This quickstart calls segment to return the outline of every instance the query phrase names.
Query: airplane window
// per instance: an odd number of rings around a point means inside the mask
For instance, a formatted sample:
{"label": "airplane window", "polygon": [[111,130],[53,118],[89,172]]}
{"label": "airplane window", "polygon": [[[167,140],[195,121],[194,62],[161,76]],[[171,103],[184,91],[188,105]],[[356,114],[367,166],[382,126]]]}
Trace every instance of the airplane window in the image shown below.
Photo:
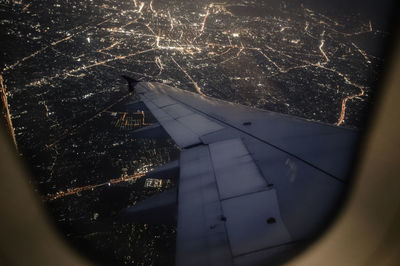
{"label": "airplane window", "polygon": [[[1,48],[0,73],[2,120],[19,154],[31,171],[32,183],[54,224],[69,243],[80,253],[100,265],[188,265],[188,257],[198,258],[194,251],[201,250],[210,261],[248,265],[267,262],[308,242],[330,221],[351,181],[350,175],[359,138],[365,128],[387,58],[387,48],[392,38],[393,1],[243,0],[220,2],[204,0],[196,1],[134,0],[47,1],[3,0],[0,4],[0,22]],[[216,245],[222,249],[216,254],[211,252]]]}

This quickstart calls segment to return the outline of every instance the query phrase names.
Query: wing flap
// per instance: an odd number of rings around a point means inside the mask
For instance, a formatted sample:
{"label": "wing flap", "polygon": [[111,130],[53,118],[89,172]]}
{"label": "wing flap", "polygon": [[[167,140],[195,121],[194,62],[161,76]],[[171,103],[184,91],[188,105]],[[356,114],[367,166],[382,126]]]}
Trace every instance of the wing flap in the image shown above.
{"label": "wing flap", "polygon": [[177,119],[188,115],[195,114],[189,108],[185,107],[181,104],[172,104],[174,105],[170,105],[163,108],[163,110],[175,119]]}
{"label": "wing flap", "polygon": [[201,143],[200,137],[207,134],[223,129],[224,127],[220,125],[211,119],[196,113],[188,107],[182,104],[168,96],[163,94],[150,92],[142,88],[144,85],[138,89],[141,99],[145,104],[161,125],[173,139],[177,145],[183,148]]}
{"label": "wing flap", "polygon": [[213,143],[209,145],[213,166],[214,164],[215,173],[221,199],[224,199],[267,189],[267,183],[257,168],[257,167],[240,138],[236,138]]}
{"label": "wing flap", "polygon": [[290,242],[292,239],[281,218],[275,189],[264,191],[241,196],[222,201],[222,206],[226,219],[226,225],[233,256],[235,257],[268,248],[284,244]]}
{"label": "wing flap", "polygon": [[224,222],[221,218],[223,214],[218,194],[217,187],[212,167],[210,155],[207,146],[201,146],[182,151],[180,159],[180,165],[181,169],[180,176],[178,202],[179,202],[178,211],[177,244],[176,265],[232,265],[232,260]]}
{"label": "wing flap", "polygon": [[198,114],[190,114],[192,115],[185,116],[177,119],[181,124],[185,125],[185,127],[189,128],[199,136],[199,137],[203,135],[223,129],[223,127],[209,119],[205,117]]}
{"label": "wing flap", "polygon": [[167,119],[169,120],[160,121],[160,123],[168,133],[174,140],[176,144],[182,148],[194,145],[201,143],[201,142],[198,136],[188,128],[186,127],[181,123],[173,119]]}
{"label": "wing flap", "polygon": [[[275,189],[267,189],[267,184],[261,175],[241,139],[234,139],[196,147],[182,151],[180,161],[181,173],[180,171],[177,241],[177,265],[231,265],[233,259],[255,252],[292,242],[292,238],[281,217]],[[229,186],[234,183],[232,194]],[[231,152],[227,150],[230,146]]]}

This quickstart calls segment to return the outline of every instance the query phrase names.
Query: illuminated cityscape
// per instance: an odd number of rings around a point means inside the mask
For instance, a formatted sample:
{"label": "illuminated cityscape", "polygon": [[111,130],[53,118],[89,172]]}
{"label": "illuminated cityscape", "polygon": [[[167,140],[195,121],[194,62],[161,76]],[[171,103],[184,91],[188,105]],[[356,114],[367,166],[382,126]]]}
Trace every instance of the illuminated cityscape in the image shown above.
{"label": "illuminated cityscape", "polygon": [[133,93],[128,92],[126,81],[120,75],[126,75],[138,80],[162,82],[190,91],[246,105],[340,126],[358,129],[363,127],[366,111],[371,103],[371,97],[384,63],[381,51],[373,45],[382,43],[390,36],[380,24],[369,18],[356,13],[352,15],[325,11],[303,4],[291,5],[283,1],[236,0],[227,2],[134,0],[36,1],[15,0],[11,1],[0,1],[0,17],[2,57],[0,63],[2,88],[6,86],[2,99],[9,107],[8,117],[19,151],[31,169],[34,183],[57,227],[77,249],[95,261],[110,265],[174,265],[175,228],[170,226],[120,223],[115,218],[120,210],[154,194],[176,185],[174,180],[146,179],[145,173],[178,158],[179,149],[167,135],[163,138],[134,138],[133,131],[157,122]]}

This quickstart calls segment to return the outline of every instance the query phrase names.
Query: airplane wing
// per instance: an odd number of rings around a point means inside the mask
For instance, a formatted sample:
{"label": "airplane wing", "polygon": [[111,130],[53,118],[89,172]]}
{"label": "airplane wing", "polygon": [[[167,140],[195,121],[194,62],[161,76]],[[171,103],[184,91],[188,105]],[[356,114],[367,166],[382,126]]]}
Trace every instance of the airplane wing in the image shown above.
{"label": "airplane wing", "polygon": [[[347,177],[358,135],[357,131],[350,130],[267,111],[260,110],[188,92],[160,83],[140,82],[135,87],[138,95],[163,128],[181,149],[179,160],[153,174],[160,177],[165,173],[174,173],[179,176],[178,189],[174,191],[177,201],[177,228],[176,265],[254,265],[261,264],[304,243],[317,233],[319,229],[329,221],[346,187]],[[143,214],[143,206],[154,206],[150,210],[157,211],[161,205],[171,206],[171,191],[130,208],[126,212],[131,216]]]}

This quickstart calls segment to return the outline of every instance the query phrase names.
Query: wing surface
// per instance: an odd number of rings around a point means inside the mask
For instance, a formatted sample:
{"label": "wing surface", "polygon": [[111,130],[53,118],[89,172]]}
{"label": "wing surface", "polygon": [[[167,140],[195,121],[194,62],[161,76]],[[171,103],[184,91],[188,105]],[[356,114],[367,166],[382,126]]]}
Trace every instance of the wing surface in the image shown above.
{"label": "wing surface", "polygon": [[136,90],[142,100],[161,125],[181,149],[178,194],[177,253],[176,259],[177,265],[255,265],[282,253],[310,238],[328,220],[345,187],[347,174],[357,137],[357,132],[275,113],[247,107],[180,90],[160,83],[147,83],[141,82],[136,85]]}

